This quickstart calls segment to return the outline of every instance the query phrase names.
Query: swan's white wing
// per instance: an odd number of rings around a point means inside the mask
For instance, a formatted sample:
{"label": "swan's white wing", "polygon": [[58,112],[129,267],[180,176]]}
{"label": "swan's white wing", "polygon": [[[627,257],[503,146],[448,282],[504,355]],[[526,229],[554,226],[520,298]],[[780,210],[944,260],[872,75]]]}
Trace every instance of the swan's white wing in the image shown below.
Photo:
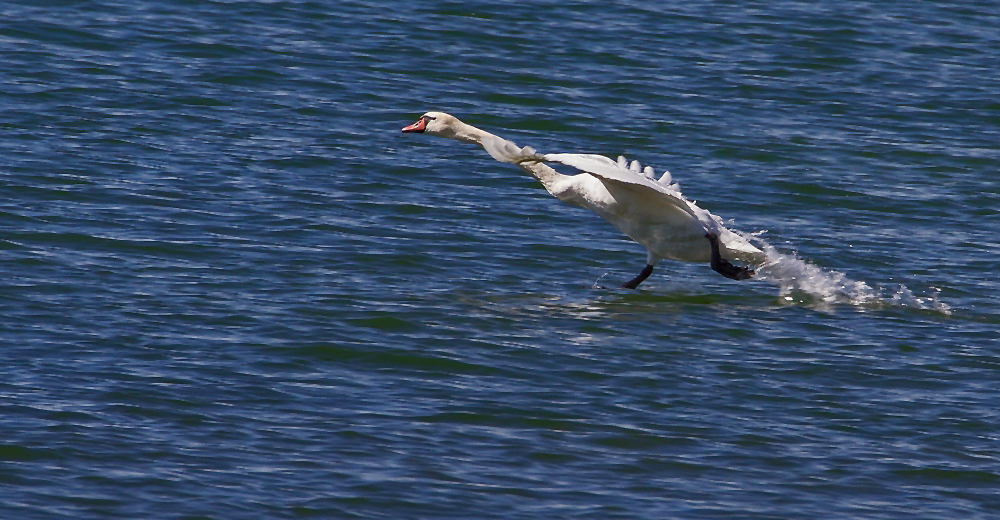
{"label": "swan's white wing", "polygon": [[628,161],[621,160],[616,162],[606,157],[594,154],[547,154],[543,156],[546,161],[564,164],[578,169],[602,179],[624,183],[658,193],[662,202],[675,206],[691,215],[695,219],[702,223],[706,230],[719,234],[721,230],[717,219],[707,211],[697,206],[685,198],[677,191],[661,184],[641,174],[637,162],[633,162],[635,166],[631,169],[622,165]]}
{"label": "swan's white wing", "polygon": [[495,159],[501,162],[513,163],[515,164],[526,161],[543,161],[543,156],[539,154],[532,148],[528,146],[522,148],[518,147],[515,143],[491,134],[487,134],[481,138],[481,144],[486,151]]}
{"label": "swan's white wing", "polygon": [[741,236],[725,228],[720,218],[699,207],[687,199],[670,184],[670,174],[665,171],[666,186],[644,175],[637,162],[630,164],[621,156],[617,162],[609,158],[594,154],[547,154],[541,157],[546,161],[564,164],[578,169],[601,179],[628,184],[640,189],[649,190],[658,194],[663,203],[672,205],[686,212],[702,224],[705,230],[717,234],[724,249],[741,259],[749,261],[759,261],[762,257],[763,253]]}

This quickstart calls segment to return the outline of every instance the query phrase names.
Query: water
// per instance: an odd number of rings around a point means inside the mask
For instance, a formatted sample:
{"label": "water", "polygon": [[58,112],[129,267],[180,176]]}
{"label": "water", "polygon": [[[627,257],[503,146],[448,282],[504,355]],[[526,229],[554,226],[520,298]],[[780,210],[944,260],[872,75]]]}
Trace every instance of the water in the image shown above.
{"label": "water", "polygon": [[[994,518],[1000,515],[997,300],[1000,105],[997,101],[998,17],[995,4],[773,3],[752,7],[696,2],[535,2],[530,5],[417,1],[393,4],[370,2],[6,2],[1,6],[0,281],[0,515],[4,518]],[[687,195],[769,250],[760,279],[736,284],[702,265],[663,262],[638,291],[594,289],[633,278],[644,264],[644,252],[595,215],[556,202],[531,179],[472,146],[398,131],[426,110],[442,110],[538,151],[619,154],[671,171]]]}

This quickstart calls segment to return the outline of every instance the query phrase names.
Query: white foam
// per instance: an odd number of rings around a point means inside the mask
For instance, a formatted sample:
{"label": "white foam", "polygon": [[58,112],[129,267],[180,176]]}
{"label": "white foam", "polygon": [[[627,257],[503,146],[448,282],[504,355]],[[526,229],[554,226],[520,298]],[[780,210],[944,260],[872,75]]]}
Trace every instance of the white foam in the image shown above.
{"label": "white foam", "polygon": [[887,295],[885,290],[873,288],[863,281],[854,281],[842,272],[822,268],[799,258],[794,254],[784,254],[758,237],[752,237],[764,252],[766,260],[758,269],[757,278],[779,285],[779,297],[791,302],[818,303],[825,304],[846,303],[857,306],[898,306],[937,311],[946,314],[951,314],[950,306],[939,300],[937,288],[932,296],[917,296],[913,291],[902,285],[891,295]]}

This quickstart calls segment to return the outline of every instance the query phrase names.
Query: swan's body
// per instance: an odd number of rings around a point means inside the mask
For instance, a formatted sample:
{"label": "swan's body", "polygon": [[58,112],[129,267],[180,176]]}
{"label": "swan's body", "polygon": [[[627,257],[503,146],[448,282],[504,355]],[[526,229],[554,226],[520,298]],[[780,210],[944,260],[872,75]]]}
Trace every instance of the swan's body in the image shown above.
{"label": "swan's body", "polygon": [[[718,218],[684,198],[675,185],[670,184],[670,175],[666,172],[659,181],[652,179],[652,168],[641,169],[637,161],[629,166],[623,157],[617,162],[603,156],[583,154],[539,154],[529,147],[520,148],[511,142],[462,122],[453,116],[438,112],[429,112],[402,131],[426,133],[481,145],[496,160],[516,164],[539,181],[548,192],[563,202],[590,209],[647,249],[647,265],[639,276],[623,285],[633,289],[651,274],[654,265],[662,259],[696,262],[709,262],[713,269],[729,278],[745,279],[754,275],[752,270],[732,266],[723,256],[754,262],[762,261],[763,253],[740,236],[726,229]],[[564,175],[551,168],[546,162],[562,163],[585,172],[575,175]]]}

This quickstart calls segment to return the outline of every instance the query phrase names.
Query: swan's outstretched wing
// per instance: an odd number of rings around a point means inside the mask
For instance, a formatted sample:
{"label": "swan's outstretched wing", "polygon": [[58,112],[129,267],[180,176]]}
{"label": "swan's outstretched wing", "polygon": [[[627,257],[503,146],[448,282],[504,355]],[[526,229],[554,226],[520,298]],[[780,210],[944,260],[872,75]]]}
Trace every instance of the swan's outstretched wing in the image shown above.
{"label": "swan's outstretched wing", "polygon": [[725,228],[720,218],[701,208],[685,198],[670,182],[670,175],[666,172],[659,182],[653,179],[651,168],[642,169],[638,162],[633,162],[630,167],[623,157],[617,162],[604,156],[593,154],[547,154],[542,156],[545,161],[558,163],[573,167],[606,181],[628,184],[636,188],[656,193],[659,199],[665,204],[669,204],[684,211],[701,223],[706,232],[712,232],[719,236],[722,247],[737,257],[750,261],[759,261],[762,257],[763,253],[744,238]]}
{"label": "swan's outstretched wing", "polygon": [[613,181],[632,185],[640,189],[650,190],[657,193],[663,202],[677,207],[691,215],[695,219],[701,222],[707,232],[720,233],[719,224],[709,212],[700,208],[683,197],[680,192],[670,186],[666,186],[642,174],[638,162],[631,170],[623,166],[628,163],[622,157],[621,164],[603,156],[594,154],[545,154],[544,159],[549,162],[554,162],[570,166],[604,180]]}
{"label": "swan's outstretched wing", "polygon": [[482,135],[480,143],[487,152],[497,161],[517,164],[518,163],[529,161],[542,161],[544,157],[529,146],[522,148],[510,141],[491,134]]}

